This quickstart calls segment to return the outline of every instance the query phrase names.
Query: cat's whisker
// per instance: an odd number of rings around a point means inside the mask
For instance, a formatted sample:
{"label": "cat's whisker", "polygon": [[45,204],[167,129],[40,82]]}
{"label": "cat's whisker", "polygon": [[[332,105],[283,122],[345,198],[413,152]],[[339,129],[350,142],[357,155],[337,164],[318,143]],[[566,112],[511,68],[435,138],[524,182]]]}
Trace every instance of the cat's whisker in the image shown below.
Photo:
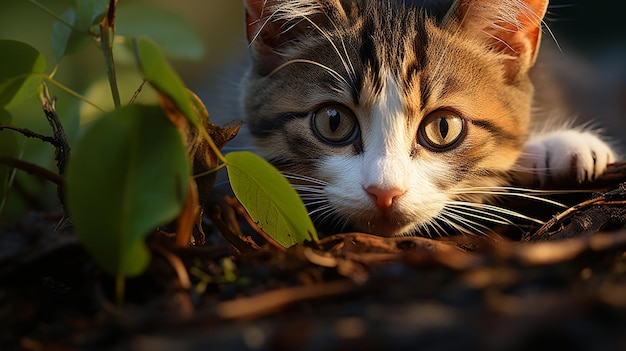
{"label": "cat's whisker", "polygon": [[344,84],[349,85],[345,78],[336,71],[329,67],[325,65],[315,61],[307,59],[292,59],[276,67],[273,71],[268,74],[268,77],[274,75],[279,71],[292,64],[299,63],[303,63],[315,65],[320,67],[328,72],[335,78],[343,82]]}
{"label": "cat's whisker", "polygon": [[[340,59],[344,68],[348,74],[352,82],[354,87],[354,76],[350,73],[354,71],[353,66],[351,72],[350,67],[347,62],[345,57],[341,53],[337,46],[328,33],[321,28],[313,21],[307,17],[303,17],[308,22],[321,33],[330,44]],[[329,17],[329,21],[334,24]],[[342,80],[347,83],[346,79]],[[347,52],[346,53],[346,57],[348,57]],[[344,48],[345,51],[345,45]]]}
{"label": "cat's whisker", "polygon": [[[350,67],[349,71],[346,67],[346,70],[353,84],[354,85],[355,80],[357,76],[357,74],[349,54],[346,47],[344,38],[340,35],[340,40],[343,50],[344,57]],[[337,33],[341,32],[334,21],[330,18],[326,12],[325,14],[326,16],[329,21],[333,26],[335,30]],[[341,58],[341,54],[338,53],[338,54]],[[356,89],[356,87],[354,86],[352,87]]]}
{"label": "cat's whisker", "polygon": [[312,192],[297,190],[300,196],[300,198],[304,201],[328,200],[327,196],[324,193],[320,192]]}
{"label": "cat's whisker", "polygon": [[309,191],[314,192],[318,192],[322,193],[325,188],[327,186],[322,184],[306,183],[302,183],[303,181],[298,179],[298,183],[291,182],[291,186],[295,189],[305,191],[311,190]]}
{"label": "cat's whisker", "polygon": [[567,206],[557,201],[545,198],[537,195],[553,195],[565,192],[554,191],[538,190],[510,187],[478,187],[474,188],[455,189],[446,193],[452,195],[492,195],[514,197],[522,198],[536,201],[552,205],[563,208],[566,208]]}
{"label": "cat's whisker", "polygon": [[[430,237],[434,237],[432,233],[431,234],[431,229],[435,232],[436,236],[441,237],[445,236],[446,231],[443,227],[441,223],[438,221],[433,221],[419,227],[418,231],[419,231],[421,235],[426,234]],[[423,232],[426,231],[426,233]]]}
{"label": "cat's whisker", "polygon": [[480,234],[485,236],[489,236],[484,230],[488,232],[493,232],[492,229],[484,225],[450,212],[445,209],[439,215],[439,219],[444,219],[447,221],[445,223],[449,225],[463,233],[470,234]]}
{"label": "cat's whisker", "polygon": [[544,222],[540,220],[520,213],[512,210],[488,204],[467,202],[454,201],[447,204],[451,205],[458,206],[457,207],[484,213],[489,213],[480,210],[486,210],[494,212],[489,214],[500,219],[504,220],[508,222],[508,224],[514,224],[509,220],[494,213],[510,216],[516,218],[533,222],[539,224],[544,224]]}
{"label": "cat's whisker", "polygon": [[295,187],[296,190],[300,196],[301,197],[309,198],[322,199],[326,198],[326,194],[324,193],[323,189],[319,189],[315,188],[314,189],[310,189],[306,187]]}
{"label": "cat's whisker", "polygon": [[310,215],[319,213],[321,207],[325,207],[328,208],[332,207],[328,201],[328,199],[308,199],[303,201],[305,205],[308,210]]}
{"label": "cat's whisker", "polygon": [[296,189],[303,200],[310,200],[326,198],[325,194],[320,190],[318,190],[314,192],[307,189],[306,190]]}
{"label": "cat's whisker", "polygon": [[329,89],[338,94],[344,94],[344,90],[340,89],[341,88],[332,87]]}
{"label": "cat's whisker", "polygon": [[569,190],[554,190],[538,189],[528,188],[509,186],[495,186],[491,187],[487,186],[476,186],[478,187],[462,188],[458,188],[454,191],[463,192],[470,192],[474,190],[485,191],[492,191],[496,194],[505,193],[526,193],[546,195],[552,195],[569,193]]}
{"label": "cat's whisker", "polygon": [[346,44],[345,46],[345,42],[341,37],[341,42],[346,59],[350,66],[351,71],[349,72],[348,73],[350,77],[353,84],[354,89],[357,89],[354,82],[357,76],[357,74],[351,59],[347,51]]}
{"label": "cat's whisker", "polygon": [[452,230],[458,233],[469,235],[475,235],[476,233],[483,234],[481,230],[475,230],[473,231],[458,223],[457,223],[455,219],[449,217],[449,215],[445,213],[441,213],[435,220],[438,222],[441,222],[440,226],[444,225],[448,227],[448,229],[442,229],[443,234],[438,232],[439,237],[447,236],[449,231]]}
{"label": "cat's whisker", "polygon": [[316,212],[312,212],[311,215],[315,215],[314,220],[317,223],[324,223],[325,227],[336,228],[339,232],[343,232],[346,227],[350,225],[350,221],[346,218],[337,215],[335,209],[328,205],[323,209]]}
{"label": "cat's whisker", "polygon": [[[254,35],[250,40],[248,46],[251,47],[258,38],[259,36],[263,31],[266,26],[272,21],[274,16],[276,15],[278,11],[275,11],[275,12],[265,18],[262,25],[259,28]],[[252,22],[249,25],[258,23],[261,19]]]}
{"label": "cat's whisker", "polygon": [[439,220],[433,223],[437,225],[434,227],[438,236],[441,237],[449,235],[449,229],[444,228],[442,224],[450,225],[448,220],[446,219],[443,224],[439,222]]}
{"label": "cat's whisker", "polygon": [[299,174],[284,172],[283,171],[283,175],[288,179],[307,182],[313,184],[317,184],[321,186],[325,186],[328,185],[328,182],[312,177]]}
{"label": "cat's whisker", "polygon": [[495,224],[510,225],[515,225],[512,221],[501,216],[496,215],[488,212],[479,210],[474,208],[468,208],[463,206],[457,205],[453,205],[449,204],[447,207],[447,211],[453,212],[457,214],[469,216],[478,219],[490,222]]}
{"label": "cat's whisker", "polygon": [[332,207],[329,205],[325,205],[317,208],[316,209],[309,212],[309,216],[312,216],[317,214],[321,212],[321,215],[323,215],[329,212],[332,212]]}
{"label": "cat's whisker", "polygon": [[550,168],[546,167],[528,167],[516,164],[511,167],[511,172],[529,174],[544,174],[550,171]]}

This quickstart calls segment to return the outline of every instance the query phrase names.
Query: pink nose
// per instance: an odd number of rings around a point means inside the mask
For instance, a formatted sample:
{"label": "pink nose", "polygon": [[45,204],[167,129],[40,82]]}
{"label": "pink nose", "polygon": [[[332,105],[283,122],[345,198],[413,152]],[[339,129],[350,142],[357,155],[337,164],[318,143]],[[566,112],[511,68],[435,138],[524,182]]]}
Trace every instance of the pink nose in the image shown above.
{"label": "pink nose", "polygon": [[382,188],[375,186],[368,186],[365,190],[373,199],[380,210],[385,211],[389,210],[393,203],[394,199],[404,194],[407,191],[397,188]]}

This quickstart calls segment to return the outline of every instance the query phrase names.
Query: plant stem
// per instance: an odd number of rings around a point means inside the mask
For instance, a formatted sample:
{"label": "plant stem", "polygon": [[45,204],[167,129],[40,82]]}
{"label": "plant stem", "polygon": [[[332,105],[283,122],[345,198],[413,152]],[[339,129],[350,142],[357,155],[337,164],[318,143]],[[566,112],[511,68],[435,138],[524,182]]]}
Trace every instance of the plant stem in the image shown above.
{"label": "plant stem", "polygon": [[115,108],[118,109],[121,107],[121,101],[116,77],[113,53],[113,47],[115,35],[115,26],[114,22],[116,5],[117,1],[115,0],[111,0],[109,6],[108,12],[100,24],[100,42],[105,61],[106,69]]}

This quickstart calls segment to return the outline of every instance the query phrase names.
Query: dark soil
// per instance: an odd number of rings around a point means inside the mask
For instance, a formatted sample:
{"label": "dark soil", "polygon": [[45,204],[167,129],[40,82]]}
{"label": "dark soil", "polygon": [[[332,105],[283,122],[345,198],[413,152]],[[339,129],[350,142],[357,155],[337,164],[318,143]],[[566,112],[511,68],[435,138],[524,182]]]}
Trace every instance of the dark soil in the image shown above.
{"label": "dark soil", "polygon": [[[360,233],[345,233],[286,250],[267,243],[262,236],[242,237],[235,231],[223,232],[228,226],[217,213],[209,223],[224,230],[207,230],[206,245],[177,249],[172,238],[160,231],[148,239],[153,259],[146,273],[127,282],[124,306],[114,304],[114,280],[99,270],[70,230],[53,231],[61,216],[38,212],[0,232],[0,350],[292,350],[545,350],[626,350],[626,186],[625,165],[614,165],[611,173],[593,186],[602,186],[601,192],[562,194],[558,200],[572,205],[568,210],[532,207],[548,221],[545,225],[525,228],[495,228],[492,236],[453,236],[436,240],[416,237],[382,238]],[[510,206],[525,207],[521,201]]]}

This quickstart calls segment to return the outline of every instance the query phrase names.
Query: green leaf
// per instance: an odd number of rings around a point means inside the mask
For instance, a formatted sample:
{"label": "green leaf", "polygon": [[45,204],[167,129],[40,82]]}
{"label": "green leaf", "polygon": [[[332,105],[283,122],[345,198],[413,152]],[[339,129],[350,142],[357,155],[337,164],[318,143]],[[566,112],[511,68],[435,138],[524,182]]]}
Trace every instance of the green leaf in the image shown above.
{"label": "green leaf", "polygon": [[228,176],[232,187],[235,194],[249,214],[263,230],[273,237],[278,242],[286,247],[309,240],[318,240],[317,233],[305,207],[297,193],[279,171],[260,157],[250,152],[231,152],[226,155]]}
{"label": "green leaf", "polygon": [[[60,16],[66,22],[57,21],[53,23],[53,29],[51,35],[51,41],[56,60],[60,62],[63,57],[80,50],[88,43],[92,40],[92,35],[90,32],[91,27],[100,22],[102,18],[108,9],[109,0],[77,0],[74,5]],[[69,23],[72,27],[67,27]]]}
{"label": "green leaf", "polygon": [[76,0],[75,5],[78,16],[77,27],[81,30],[88,30],[93,25],[100,23],[105,14],[107,13],[110,0]]}
{"label": "green leaf", "polygon": [[0,108],[10,109],[18,105],[36,93],[40,87],[42,79],[38,74],[43,73],[46,66],[45,61],[40,52],[31,46],[21,42],[10,40],[0,40]]}
{"label": "green leaf", "polygon": [[63,57],[67,54],[77,51],[85,45],[88,39],[85,36],[74,34],[73,27],[69,27],[67,24],[75,25],[76,19],[76,11],[74,7],[72,7],[62,14],[60,16],[66,23],[55,21],[52,26],[51,39],[51,45],[57,62],[60,62]]}
{"label": "green leaf", "polygon": [[180,78],[167,62],[156,44],[147,38],[139,38],[133,41],[135,53],[140,67],[145,78],[153,87],[173,101],[177,108],[198,128],[202,127],[194,112],[190,93]]}
{"label": "green leaf", "polygon": [[121,4],[117,9],[116,19],[117,27],[117,34],[127,37],[148,37],[156,42],[168,55],[181,58],[197,60],[202,58],[204,54],[204,49],[202,41],[191,26],[189,21],[176,13],[172,13],[172,11],[159,8],[155,8],[153,4],[147,5]]}
{"label": "green leaf", "polygon": [[95,121],[74,146],[72,157],[68,166],[66,182],[66,195],[69,211],[79,237],[98,263],[111,274],[117,276],[134,276],[140,274],[149,262],[149,253],[145,247],[144,238],[156,227],[169,222],[179,214],[185,201],[190,175],[188,158],[181,134],[167,118],[161,108],[154,106],[132,105],[110,113]]}

